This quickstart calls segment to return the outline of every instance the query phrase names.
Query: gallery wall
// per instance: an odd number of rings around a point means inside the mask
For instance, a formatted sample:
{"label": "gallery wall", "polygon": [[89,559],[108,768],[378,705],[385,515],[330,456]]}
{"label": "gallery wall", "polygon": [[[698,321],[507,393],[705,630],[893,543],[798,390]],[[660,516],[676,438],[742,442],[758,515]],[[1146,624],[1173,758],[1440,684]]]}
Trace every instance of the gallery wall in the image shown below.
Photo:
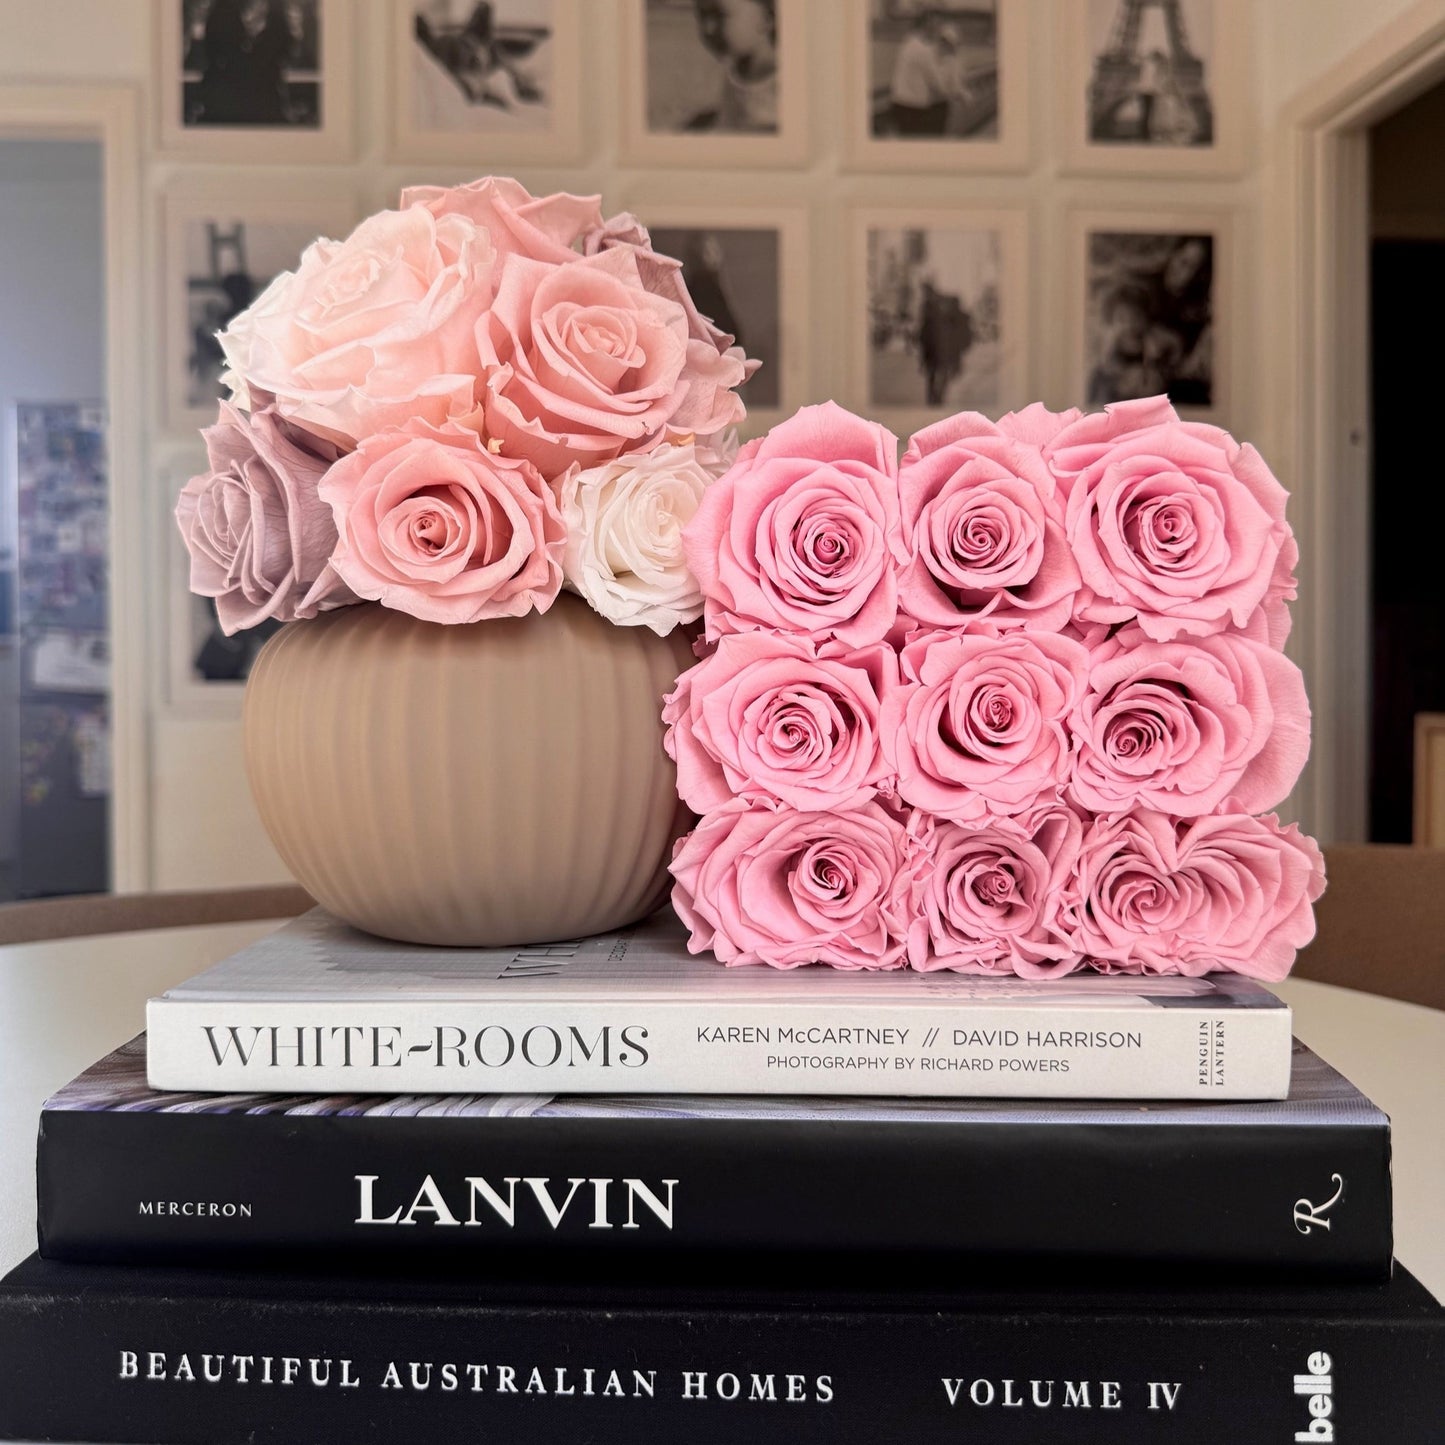
{"label": "gallery wall", "polygon": [[[240,763],[239,683],[202,683],[188,663],[194,619],[168,514],[174,490],[201,458],[176,354],[186,337],[174,314],[185,299],[185,225],[208,208],[261,206],[273,223],[352,217],[393,201],[402,182],[463,180],[488,171],[516,173],[534,190],[601,190],[608,210],[630,207],[661,226],[777,230],[781,296],[779,409],[832,396],[907,428],[929,412],[911,396],[882,408],[869,364],[867,232],[987,230],[997,235],[1000,307],[1013,318],[990,411],[1038,397],[1060,406],[1080,401],[1090,372],[1082,349],[1089,292],[1085,232],[1139,229],[1216,237],[1218,392],[1206,410],[1234,430],[1267,442],[1281,420],[1261,413],[1258,356],[1271,329],[1273,276],[1260,228],[1276,117],[1290,97],[1406,6],[1408,0],[1234,0],[1217,7],[1228,19],[1229,77],[1220,76],[1229,154],[1215,167],[1155,154],[1138,164],[1092,166],[1058,97],[1080,72],[1069,67],[1074,0],[1003,0],[1001,91],[1009,136],[992,152],[938,141],[945,155],[871,142],[859,117],[867,106],[868,5],[847,0],[808,0],[791,93],[782,104],[790,132],[780,154],[760,154],[688,134],[648,138],[636,103],[643,0],[557,0],[578,18],[577,148],[569,160],[523,134],[429,140],[391,114],[402,29],[387,0],[345,0],[352,63],[331,82],[349,101],[352,122],[323,154],[297,164],[298,147],[251,139],[206,159],[161,129],[160,102],[174,84],[160,41],[177,6],[166,0],[0,0],[0,77],[21,81],[97,79],[143,87],[147,135],[144,171],[148,300],[154,317],[146,426],[151,506],[150,879],[157,888],[265,882],[285,876],[251,813]],[[951,263],[959,277],[976,260]]]}

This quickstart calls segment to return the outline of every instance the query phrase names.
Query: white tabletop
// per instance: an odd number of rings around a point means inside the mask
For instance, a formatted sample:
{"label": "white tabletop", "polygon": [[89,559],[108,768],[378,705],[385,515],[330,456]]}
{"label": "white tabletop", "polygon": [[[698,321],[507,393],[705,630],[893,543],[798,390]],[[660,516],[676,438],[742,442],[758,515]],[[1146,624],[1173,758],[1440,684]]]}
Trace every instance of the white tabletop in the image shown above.
{"label": "white tabletop", "polygon": [[[275,923],[249,923],[215,927],[136,933],[0,947],[0,1177],[0,1273],[32,1251],[35,1243],[34,1154],[37,1117],[43,1099],[95,1060],[142,1029],[145,1000],[270,931]],[[1436,1295],[1445,1298],[1445,1078],[1445,1013],[1304,980],[1290,980],[1278,988],[1295,1010],[1295,1032],[1387,1111],[1393,1120],[1396,1243],[1398,1256]]]}

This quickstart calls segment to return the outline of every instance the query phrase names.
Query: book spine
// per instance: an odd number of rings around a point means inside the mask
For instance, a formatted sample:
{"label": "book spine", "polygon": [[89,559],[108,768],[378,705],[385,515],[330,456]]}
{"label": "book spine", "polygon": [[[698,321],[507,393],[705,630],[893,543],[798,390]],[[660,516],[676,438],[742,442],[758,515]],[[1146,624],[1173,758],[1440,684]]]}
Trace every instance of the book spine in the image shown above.
{"label": "book spine", "polygon": [[1403,1321],[1318,1312],[1243,1314],[1072,1312],[1048,1315],[744,1308],[707,1310],[445,1304],[221,1295],[181,1285],[168,1295],[91,1283],[81,1292],[0,1291],[0,1434],[6,1438],[130,1442],[425,1442],[467,1439],[736,1442],[753,1445],[978,1439],[1046,1445],[1103,1440],[1281,1445],[1294,1441],[1439,1445],[1442,1333],[1438,1318]]}
{"label": "book spine", "polygon": [[38,1159],[41,1252],[50,1258],[99,1262],[256,1262],[327,1257],[486,1270],[525,1251],[620,1261],[686,1252],[746,1252],[758,1270],[784,1254],[926,1255],[995,1269],[1042,1256],[1062,1266],[1229,1267],[1316,1278],[1387,1277],[1392,1246],[1388,1127],[1336,1125],[972,1123],[635,1118],[596,1119],[92,1112],[55,1110],[43,1114]]}
{"label": "book spine", "polygon": [[216,1004],[160,998],[148,1003],[148,1077],[156,1089],[244,1092],[787,1094],[1206,1099],[1283,1098],[1290,1075],[1290,1014],[1287,1008],[1209,1010],[1187,999],[1166,1007],[839,1004],[802,1010],[761,1004],[505,1002],[490,1005],[299,1002]]}

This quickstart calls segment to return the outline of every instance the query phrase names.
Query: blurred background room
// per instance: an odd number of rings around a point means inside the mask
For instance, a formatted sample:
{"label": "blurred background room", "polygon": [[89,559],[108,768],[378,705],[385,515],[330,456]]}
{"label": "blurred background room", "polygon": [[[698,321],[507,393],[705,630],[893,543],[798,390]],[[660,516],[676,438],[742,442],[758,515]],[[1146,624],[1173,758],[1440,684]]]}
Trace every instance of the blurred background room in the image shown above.
{"label": "blurred background room", "polygon": [[1433,555],[1433,331],[1445,318],[1445,0],[413,0],[0,0],[0,899],[268,885],[288,878],[252,811],[240,759],[243,682],[268,628],[224,636],[207,601],[191,596],[172,510],[179,487],[205,460],[198,434],[224,390],[216,334],[318,235],[339,235],[412,183],[514,173],[533,191],[602,191],[608,210],[636,209],[665,250],[684,257],[697,302],[766,364],[744,392],[753,432],[829,396],[902,432],[963,407],[995,416],[1039,398],[1058,408],[1167,392],[1183,413],[1255,442],[1289,489],[1303,584],[1289,649],[1304,668],[1315,713],[1314,756],[1286,811],[1327,843],[1445,843],[1445,570]]}

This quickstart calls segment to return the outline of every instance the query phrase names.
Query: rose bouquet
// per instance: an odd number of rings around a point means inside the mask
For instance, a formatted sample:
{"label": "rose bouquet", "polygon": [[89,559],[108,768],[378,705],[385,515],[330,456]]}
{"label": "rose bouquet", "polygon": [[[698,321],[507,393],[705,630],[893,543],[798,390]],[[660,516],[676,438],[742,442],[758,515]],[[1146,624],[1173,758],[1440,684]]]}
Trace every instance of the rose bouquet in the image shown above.
{"label": "rose bouquet", "polygon": [[442,624],[546,612],[564,585],[612,622],[665,632],[701,614],[702,600],[681,556],[680,531],[730,457],[727,434],[745,415],[736,390],[756,366],[691,303],[679,262],[654,252],[646,230],[630,215],[604,220],[596,197],[532,196],[516,181],[490,177],[460,188],[416,187],[340,241],[318,240],[220,335],[231,397],[205,435],[210,465],[184,487],[175,513],[191,558],[190,587],[213,601],[227,633],[267,620],[294,621],[367,599]]}
{"label": "rose bouquet", "polygon": [[993,423],[975,413],[956,416],[917,433],[901,458],[889,432],[831,405],[807,409],[743,449],[683,530],[684,549],[705,599],[705,641],[663,710],[682,797],[702,818],[673,855],[674,901],[697,951],[710,948],[723,963],[933,969],[1046,977],[1085,967],[1131,973],[1235,971],[1277,980],[1313,932],[1312,903],[1324,886],[1317,845],[1269,813],[1292,789],[1309,752],[1309,710],[1300,671],[1283,655],[1297,550],[1285,517],[1286,494],[1257,453],[1215,427],[1183,422],[1161,397],[1087,415],[1032,407]]}

